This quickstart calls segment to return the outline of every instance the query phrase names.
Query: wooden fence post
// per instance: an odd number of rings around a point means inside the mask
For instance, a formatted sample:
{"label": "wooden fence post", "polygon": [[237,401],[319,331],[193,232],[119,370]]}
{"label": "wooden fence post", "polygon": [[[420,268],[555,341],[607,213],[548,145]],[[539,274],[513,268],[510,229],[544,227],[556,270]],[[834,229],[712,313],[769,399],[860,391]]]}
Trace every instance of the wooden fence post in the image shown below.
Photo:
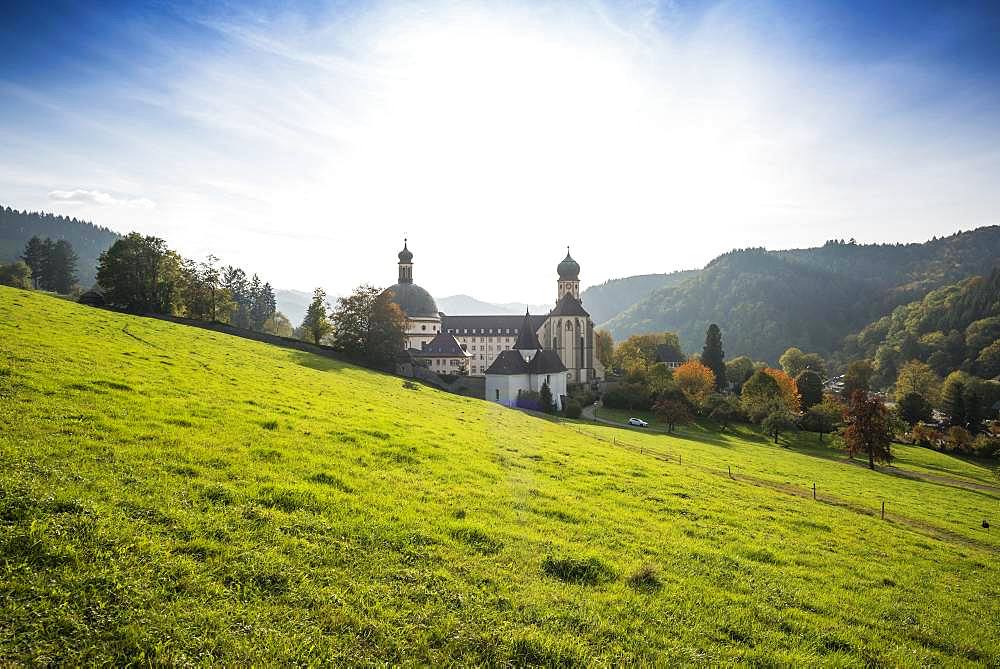
{"label": "wooden fence post", "polygon": [[884,519],[885,517],[885,502],[883,498],[881,505],[881,519],[885,520]]}
{"label": "wooden fence post", "polygon": [[816,484],[814,481],[812,488],[813,486],[813,499],[816,500]]}
{"label": "wooden fence post", "polygon": [[729,474],[729,476],[731,479],[733,478],[731,470],[731,465],[727,465]]}

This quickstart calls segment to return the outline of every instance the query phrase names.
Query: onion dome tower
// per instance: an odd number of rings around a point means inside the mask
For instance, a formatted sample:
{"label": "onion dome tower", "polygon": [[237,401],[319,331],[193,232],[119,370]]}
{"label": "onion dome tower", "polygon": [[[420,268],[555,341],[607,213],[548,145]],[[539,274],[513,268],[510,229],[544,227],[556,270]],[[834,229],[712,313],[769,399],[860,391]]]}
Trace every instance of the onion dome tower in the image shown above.
{"label": "onion dome tower", "polygon": [[558,281],[557,284],[557,303],[564,295],[569,294],[579,301],[579,278],[580,266],[571,256],[567,245],[567,255],[557,266]]}
{"label": "onion dome tower", "polygon": [[413,253],[408,249],[407,240],[404,238],[404,249],[398,253],[398,282],[385,290],[393,292],[393,300],[409,319],[426,318],[439,319],[439,314],[436,303],[430,293],[420,286],[413,283]]}

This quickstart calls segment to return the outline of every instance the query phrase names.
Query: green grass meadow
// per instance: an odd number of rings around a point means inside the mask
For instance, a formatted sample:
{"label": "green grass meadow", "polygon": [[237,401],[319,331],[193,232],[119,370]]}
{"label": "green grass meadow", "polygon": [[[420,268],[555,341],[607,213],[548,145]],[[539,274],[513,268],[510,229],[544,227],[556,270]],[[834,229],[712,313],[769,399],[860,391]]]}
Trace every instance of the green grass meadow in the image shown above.
{"label": "green grass meadow", "polygon": [[999,666],[1000,656],[1000,480],[990,467],[917,448],[898,447],[897,473],[871,472],[804,434],[778,446],[746,429],[727,434],[696,425],[673,437],[576,421],[549,420],[423,387],[408,390],[402,380],[308,354],[185,326],[91,309],[38,293],[0,287],[0,664],[390,665],[593,666],[625,665],[888,666]]}

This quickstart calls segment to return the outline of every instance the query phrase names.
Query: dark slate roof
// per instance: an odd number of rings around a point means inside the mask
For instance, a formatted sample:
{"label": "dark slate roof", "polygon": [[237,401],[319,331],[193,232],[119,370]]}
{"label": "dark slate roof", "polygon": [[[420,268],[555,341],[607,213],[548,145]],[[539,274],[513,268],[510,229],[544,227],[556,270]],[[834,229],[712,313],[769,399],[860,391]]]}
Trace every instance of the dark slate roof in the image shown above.
{"label": "dark slate roof", "polygon": [[530,314],[526,310],[517,338],[513,347],[516,350],[537,350],[541,348],[535,329],[532,328],[531,318]]}
{"label": "dark slate roof", "polygon": [[486,371],[486,374],[508,375],[523,374],[528,374],[528,366],[519,352],[512,350],[503,350],[496,358]]}
{"label": "dark slate roof", "polygon": [[[455,316],[441,315],[442,331],[458,335],[464,335],[501,334],[513,336],[518,333],[523,323],[523,316],[511,315]],[[531,315],[531,327],[536,332],[544,323],[546,316]]]}
{"label": "dark slate roof", "polygon": [[556,352],[547,350],[538,350],[530,362],[525,362],[520,352],[515,350],[506,350],[501,352],[486,371],[487,375],[495,375],[544,374],[561,373],[567,370]]}
{"label": "dark slate roof", "polygon": [[557,265],[557,272],[561,280],[579,280],[580,265],[571,257],[568,246],[567,249],[567,256]]}
{"label": "dark slate roof", "polygon": [[567,292],[557,303],[554,309],[550,311],[549,316],[574,316],[589,317],[589,313],[582,307],[582,301]]}
{"label": "dark slate roof", "polygon": [[547,350],[539,350],[530,362],[529,367],[530,374],[540,374],[559,373],[568,371],[555,351]]}
{"label": "dark slate roof", "polygon": [[424,289],[416,284],[408,283],[398,283],[386,289],[394,294],[393,300],[402,310],[408,316],[412,318],[423,317],[438,317],[438,311],[437,306],[432,296]]}
{"label": "dark slate roof", "polygon": [[421,349],[412,354],[417,357],[455,357],[472,356],[464,350],[453,335],[441,332],[437,334],[431,341],[423,345]]}
{"label": "dark slate roof", "polygon": [[681,363],[685,362],[685,358],[681,355],[679,355],[673,347],[663,344],[656,346],[655,353],[655,362],[662,363]]}

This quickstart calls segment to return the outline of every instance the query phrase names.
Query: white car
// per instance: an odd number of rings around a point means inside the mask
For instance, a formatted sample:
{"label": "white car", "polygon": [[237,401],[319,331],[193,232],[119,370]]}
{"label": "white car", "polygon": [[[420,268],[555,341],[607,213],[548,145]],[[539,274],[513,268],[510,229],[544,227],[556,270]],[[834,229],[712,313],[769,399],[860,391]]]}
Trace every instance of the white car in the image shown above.
{"label": "white car", "polygon": [[648,427],[648,422],[642,420],[634,417],[630,417],[627,422],[630,425],[640,427]]}

